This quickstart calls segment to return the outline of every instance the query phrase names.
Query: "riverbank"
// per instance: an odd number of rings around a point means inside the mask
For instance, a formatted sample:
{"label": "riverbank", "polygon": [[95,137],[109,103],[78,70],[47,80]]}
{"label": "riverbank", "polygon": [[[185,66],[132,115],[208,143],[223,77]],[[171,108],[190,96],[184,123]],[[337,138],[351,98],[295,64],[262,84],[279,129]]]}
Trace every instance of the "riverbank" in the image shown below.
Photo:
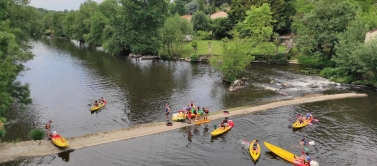
{"label": "riverbank", "polygon": [[[173,126],[166,126],[164,122],[157,122],[155,123],[150,123],[128,128],[117,130],[86,135],[77,137],[67,138],[70,144],[68,149],[73,150],[112,142],[122,140],[134,138],[158,133],[173,130],[192,125],[194,124],[190,124],[177,122],[173,123]],[[214,112],[208,117],[212,120],[214,120],[237,115],[241,115],[275,108],[285,106],[301,104],[314,102],[348,98],[356,98],[367,97],[367,94],[345,93],[346,94],[324,95],[319,95],[300,97],[282,101],[278,101],[253,107],[234,108],[227,111],[231,112],[227,115],[222,114],[222,111]],[[4,162],[17,159],[23,157],[27,157],[49,155],[65,151],[56,147],[49,141],[45,140],[40,141],[28,141],[16,143],[0,143],[0,162]]]}

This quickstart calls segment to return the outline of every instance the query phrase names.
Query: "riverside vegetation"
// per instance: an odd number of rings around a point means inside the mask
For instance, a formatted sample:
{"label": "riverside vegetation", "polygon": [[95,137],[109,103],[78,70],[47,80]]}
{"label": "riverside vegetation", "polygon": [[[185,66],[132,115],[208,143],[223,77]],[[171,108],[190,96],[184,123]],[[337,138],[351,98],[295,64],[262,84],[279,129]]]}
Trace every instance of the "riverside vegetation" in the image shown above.
{"label": "riverside vegetation", "polygon": [[[221,72],[225,80],[232,81],[254,60],[263,61],[270,63],[286,63],[291,58],[297,58],[300,64],[306,65],[320,71],[320,75],[338,82],[364,84],[377,87],[376,54],[377,41],[364,42],[365,33],[377,28],[377,21],[374,17],[377,13],[377,6],[374,0],[251,0],[246,2],[241,0],[222,0],[216,1],[194,0],[176,0],[172,2],[165,0],[151,0],[147,1],[129,0],[105,0],[100,3],[88,0],[81,4],[78,10],[53,11],[29,6],[29,0],[1,0],[0,5],[0,70],[0,120],[2,125],[6,121],[4,117],[11,107],[31,103],[29,87],[16,81],[17,75],[24,70],[22,63],[33,57],[27,44],[28,36],[42,34],[76,40],[83,44],[96,47],[101,46],[111,55],[126,55],[130,53],[144,55],[160,55],[164,58],[170,58],[186,56],[197,58],[205,54],[211,55],[210,64]],[[284,50],[280,48],[281,41],[277,36],[286,34],[293,34],[295,47]],[[230,15],[226,18],[210,19],[209,15],[220,10],[225,11]],[[181,17],[186,14],[193,14],[190,21]],[[0,138],[6,134],[3,126],[0,130]]]}

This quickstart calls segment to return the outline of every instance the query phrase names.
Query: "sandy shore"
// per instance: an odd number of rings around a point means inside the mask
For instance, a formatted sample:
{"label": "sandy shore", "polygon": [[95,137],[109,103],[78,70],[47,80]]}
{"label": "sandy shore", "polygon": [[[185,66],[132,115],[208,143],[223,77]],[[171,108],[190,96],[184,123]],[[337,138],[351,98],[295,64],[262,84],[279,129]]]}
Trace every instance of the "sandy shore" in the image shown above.
{"label": "sandy shore", "polygon": [[[193,125],[191,124],[177,122],[172,124],[174,126],[166,126],[164,122],[158,122],[154,123],[150,123],[128,128],[106,132],[85,135],[77,137],[67,138],[70,144],[67,149],[73,150],[102,144],[149,135],[181,128],[182,127]],[[26,157],[48,155],[65,151],[56,147],[49,141],[43,140],[41,141],[28,141],[16,143],[0,143],[0,162],[4,162],[17,159],[17,158]],[[283,101],[279,101],[253,107],[243,108],[238,108],[230,110],[230,114],[226,115],[222,114],[221,111],[213,113],[208,117],[212,120],[214,120],[231,116],[246,114],[253,112],[266,110],[284,106],[294,105],[314,102],[347,98],[356,98],[367,97],[367,94],[345,93],[346,94],[324,95],[316,95],[296,98]]]}

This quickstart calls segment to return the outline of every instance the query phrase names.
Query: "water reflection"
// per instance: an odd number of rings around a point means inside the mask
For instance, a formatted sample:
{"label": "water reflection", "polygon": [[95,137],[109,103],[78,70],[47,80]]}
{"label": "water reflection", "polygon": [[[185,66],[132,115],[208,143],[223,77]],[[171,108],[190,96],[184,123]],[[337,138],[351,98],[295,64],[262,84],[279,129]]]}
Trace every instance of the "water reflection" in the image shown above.
{"label": "water reflection", "polygon": [[57,154],[59,158],[63,159],[62,160],[62,161],[69,162],[70,153],[74,152],[72,151],[64,151],[66,152],[62,152]]}

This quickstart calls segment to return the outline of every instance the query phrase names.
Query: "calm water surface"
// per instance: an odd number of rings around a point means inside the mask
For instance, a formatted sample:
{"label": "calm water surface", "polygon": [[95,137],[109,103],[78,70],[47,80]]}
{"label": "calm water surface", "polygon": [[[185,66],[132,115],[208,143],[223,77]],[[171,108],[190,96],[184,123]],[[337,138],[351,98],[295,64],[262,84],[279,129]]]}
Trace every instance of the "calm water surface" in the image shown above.
{"label": "calm water surface", "polygon": [[[298,74],[299,66],[272,66],[255,64],[246,72],[241,75],[252,79],[248,88],[231,93],[227,91],[229,85],[220,82],[221,75],[206,64],[192,64],[185,62],[145,60],[138,61],[122,57],[115,57],[92,49],[78,48],[75,42],[58,39],[43,38],[32,42],[35,58],[26,64],[29,69],[19,77],[19,81],[30,84],[31,96],[34,102],[24,111],[13,111],[8,117],[6,141],[10,142],[17,139],[27,140],[27,132],[34,128],[42,128],[46,121],[53,120],[52,129],[67,137],[128,127],[137,124],[164,120],[163,107],[165,102],[171,103],[173,110],[178,110],[191,101],[200,106],[216,110],[253,105],[270,101],[304,95],[310,93],[322,93],[327,94],[349,92],[367,93],[370,97],[359,99],[346,99],[284,107],[232,118],[235,122],[235,127],[227,133],[212,139],[210,133],[220,121],[216,120],[206,125],[193,126],[168,132],[81,149],[72,152],[19,160],[0,164],[1,165],[166,165],[259,165],[263,166],[280,165],[293,165],[270,153],[262,144],[262,154],[257,164],[252,161],[247,148],[242,144],[243,140],[251,141],[255,139],[272,143],[297,154],[303,149],[298,146],[299,140],[304,136],[316,142],[316,146],[308,146],[312,158],[322,165],[342,165],[346,166],[361,165],[375,165],[377,149],[376,145],[377,117],[377,96],[375,91],[364,90],[334,83],[318,77]],[[290,127],[292,118],[311,110],[319,122],[295,132]],[[108,105],[100,111],[91,114],[89,104],[102,96],[107,99]],[[266,89],[279,89],[284,82],[293,86],[283,90],[289,96],[283,96]]]}

